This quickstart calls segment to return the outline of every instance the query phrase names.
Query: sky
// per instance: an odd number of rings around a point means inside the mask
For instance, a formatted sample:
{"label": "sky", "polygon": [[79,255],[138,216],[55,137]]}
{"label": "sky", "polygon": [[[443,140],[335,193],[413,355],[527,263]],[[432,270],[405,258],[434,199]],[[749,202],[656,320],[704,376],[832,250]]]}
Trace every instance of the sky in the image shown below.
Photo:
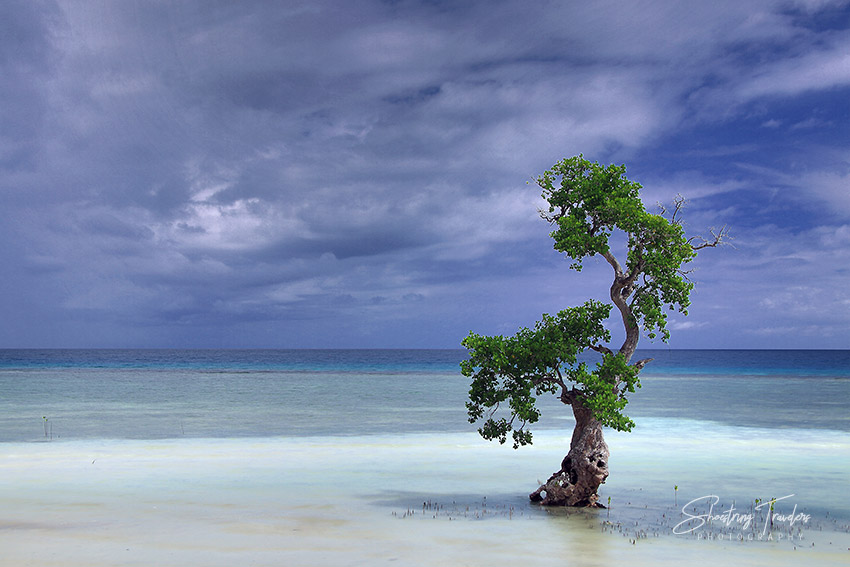
{"label": "sky", "polygon": [[672,314],[670,344],[642,338],[640,348],[850,348],[850,2],[825,0],[669,1],[325,1],[99,1],[3,0],[0,14],[0,348],[458,348],[467,333],[510,334],[549,313],[607,295],[613,273],[603,259],[591,259],[579,274],[553,248],[535,179],[559,160],[581,153],[589,160],[626,165],[629,178],[644,185],[642,197],[649,211],[681,194],[689,201],[683,215],[689,236],[728,227],[730,245],[701,251],[694,264],[690,315]]}

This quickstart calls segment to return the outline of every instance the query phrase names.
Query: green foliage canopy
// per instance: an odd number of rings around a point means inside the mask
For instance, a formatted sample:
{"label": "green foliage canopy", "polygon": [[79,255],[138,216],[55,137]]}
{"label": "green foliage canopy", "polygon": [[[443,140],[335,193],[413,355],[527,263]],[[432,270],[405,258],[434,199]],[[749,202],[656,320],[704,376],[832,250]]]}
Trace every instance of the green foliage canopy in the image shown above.
{"label": "green foliage canopy", "polygon": [[[671,218],[646,212],[639,195],[641,185],[625,178],[625,167],[588,162],[581,155],[563,160],[536,180],[549,207],[540,213],[553,227],[554,248],[572,259],[571,268],[580,272],[585,258],[601,254],[615,271],[610,290],[611,304],[590,300],[580,306],[568,308],[553,316],[545,314],[533,329],[523,328],[511,337],[470,334],[461,344],[469,350],[469,358],[461,363],[462,374],[473,379],[467,404],[469,422],[484,421],[478,432],[485,438],[505,443],[510,432],[514,448],[531,443],[532,435],[525,427],[538,421],[540,416],[535,395],[556,394],[564,403],[589,409],[598,421],[617,430],[630,430],[635,423],[622,413],[627,403],[627,395],[639,387],[638,373],[646,361],[629,364],[642,330],[650,338],[669,339],[666,310],[678,310],[686,315],[692,285],[682,267],[694,258],[699,247],[716,245],[720,239],[694,247],[676,217],[683,201],[677,201]],[[605,324],[614,306],[620,312],[626,333],[625,341],[616,353],[604,344],[612,338]],[[610,242],[615,231],[626,235],[626,262],[622,265],[612,252]],[[592,370],[577,356],[588,349],[601,353],[601,359]],[[501,407],[508,411],[508,417],[495,417]]]}
{"label": "green foliage canopy", "polygon": [[[695,257],[696,250],[685,236],[683,228],[675,217],[669,220],[662,215],[647,213],[639,196],[641,185],[626,178],[625,166],[602,166],[578,156],[561,161],[536,180],[549,206],[542,216],[557,227],[550,235],[555,242],[554,248],[572,258],[571,268],[581,272],[584,258],[598,254],[606,258],[615,270],[615,286],[619,288],[620,297],[611,297],[615,304],[632,296],[627,311],[652,339],[660,332],[665,340],[669,338],[664,305],[686,314],[692,285],[681,268]],[[622,231],[628,237],[626,265],[622,267],[610,250],[609,243],[614,230]]]}

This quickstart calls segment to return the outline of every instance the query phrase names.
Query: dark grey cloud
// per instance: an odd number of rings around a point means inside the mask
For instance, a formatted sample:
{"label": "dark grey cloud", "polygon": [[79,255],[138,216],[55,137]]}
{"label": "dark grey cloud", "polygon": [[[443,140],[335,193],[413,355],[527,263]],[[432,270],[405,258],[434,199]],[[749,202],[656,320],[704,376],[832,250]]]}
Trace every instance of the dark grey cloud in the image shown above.
{"label": "dark grey cloud", "polygon": [[58,18],[59,9],[46,2],[9,1],[0,6],[0,73],[4,77],[0,84],[0,125],[0,164],[6,172],[31,171],[35,166],[40,147],[39,143],[43,127],[43,117],[47,110],[47,95],[40,87],[49,77],[58,56],[52,45],[52,28]]}
{"label": "dark grey cloud", "polygon": [[[0,290],[9,323],[0,335],[0,345],[94,345],[454,346],[470,328],[506,331],[596,292],[594,286],[572,279],[547,240],[532,179],[559,158],[581,152],[601,161],[625,161],[647,188],[648,204],[690,191],[693,231],[725,221],[739,226],[738,252],[706,260],[705,311],[695,305],[693,326],[678,323],[689,346],[745,308],[754,321],[733,337],[737,344],[765,345],[766,325],[789,329],[805,320],[804,309],[785,309],[801,318],[784,320],[749,293],[723,307],[730,285],[756,291],[756,271],[741,267],[763,265],[804,287],[806,271],[823,271],[825,284],[841,278],[826,258],[842,252],[824,243],[847,227],[848,122],[835,114],[850,83],[846,65],[846,24],[847,2],[773,2],[684,4],[673,2],[623,3],[421,2],[181,2],[177,3],[7,2],[0,8],[0,152],[1,260],[8,270]],[[787,247],[767,246],[772,234]],[[604,265],[590,269],[606,280]],[[843,313],[836,297],[831,312]],[[784,257],[806,257],[801,265]]]}

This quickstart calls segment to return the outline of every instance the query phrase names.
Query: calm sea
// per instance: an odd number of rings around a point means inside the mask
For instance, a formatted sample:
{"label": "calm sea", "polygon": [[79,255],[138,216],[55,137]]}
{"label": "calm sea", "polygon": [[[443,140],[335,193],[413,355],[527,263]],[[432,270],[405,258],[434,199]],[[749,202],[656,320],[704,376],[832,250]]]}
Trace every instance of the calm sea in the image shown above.
{"label": "calm sea", "polygon": [[[370,565],[392,560],[405,565],[589,565],[601,562],[639,566],[713,562],[736,565],[846,565],[850,546],[850,351],[642,351],[640,357],[654,357],[626,411],[637,423],[632,433],[606,432],[612,473],[599,492],[607,511],[544,510],[529,503],[527,494],[557,468],[567,450],[573,422],[569,410],[552,398],[541,399],[544,418],[535,430],[534,445],[516,450],[481,440],[466,419],[467,379],[458,372],[463,350],[0,350],[0,565]],[[753,515],[751,524],[725,521],[721,513]],[[766,500],[774,498],[779,519],[768,524]]]}
{"label": "calm sea", "polygon": [[[470,431],[464,407],[469,383],[457,366],[466,354],[464,350],[0,350],[0,442],[52,439],[98,438],[121,439],[152,439],[186,437],[244,437],[349,435]],[[850,351],[645,350],[635,356],[655,358],[641,375],[643,387],[633,395],[627,413],[635,418],[658,417],[710,421],[724,425],[850,431]],[[571,412],[552,399],[540,400],[545,409],[540,429],[564,428]]]}

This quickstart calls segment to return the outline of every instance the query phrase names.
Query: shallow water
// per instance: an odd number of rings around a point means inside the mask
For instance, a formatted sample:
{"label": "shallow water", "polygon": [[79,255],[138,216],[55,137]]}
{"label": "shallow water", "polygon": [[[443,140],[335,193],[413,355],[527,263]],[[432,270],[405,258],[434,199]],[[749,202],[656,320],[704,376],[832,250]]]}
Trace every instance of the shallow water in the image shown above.
{"label": "shallow water", "polygon": [[[455,353],[427,359],[382,354],[384,363],[360,352],[356,363],[337,353],[310,363],[316,353],[300,354],[299,368],[267,364],[261,369],[220,356],[216,368],[205,354],[152,364],[150,356],[115,356],[95,369],[89,357],[73,352],[76,362],[8,366],[0,371],[3,440],[0,452],[0,565],[371,565],[389,562],[404,565],[612,565],[678,565],[712,561],[751,565],[846,565],[850,556],[850,431],[820,427],[800,409],[779,413],[769,404],[748,404],[739,393],[765,382],[785,384],[809,380],[805,403],[828,406],[846,385],[838,363],[823,364],[812,374],[789,375],[787,359],[780,371],[759,375],[740,374],[739,353],[713,369],[675,365],[648,375],[632,412],[638,425],[631,434],[608,432],[611,475],[599,494],[609,510],[585,511],[544,510],[529,503],[526,496],[557,467],[567,448],[571,421],[555,413],[535,435],[534,446],[516,450],[482,441],[465,421],[462,407],[466,386],[453,369]],[[706,514],[709,495],[716,495],[715,516],[729,509],[754,516],[750,527],[718,518],[701,527],[693,518]],[[810,516],[767,524],[766,508],[755,506],[776,497],[775,513]],[[702,408],[698,420],[680,402],[686,390],[690,407]],[[843,411],[826,409],[832,424]],[[723,380],[735,386],[724,391],[714,388]]]}
{"label": "shallow water", "polygon": [[[516,451],[488,444],[469,434],[300,438],[76,441],[4,444],[0,470],[4,482],[0,490],[0,546],[3,565],[368,565],[392,561],[405,565],[479,565],[518,562],[525,565],[600,565],[623,561],[631,565],[682,564],[690,559],[723,558],[735,564],[798,564],[802,560],[820,565],[846,564],[850,545],[846,519],[825,514],[847,508],[847,501],[820,500],[831,491],[825,486],[798,493],[793,502],[815,516],[792,531],[775,524],[770,541],[740,540],[738,528],[672,535],[672,527],[684,517],[673,502],[672,481],[681,478],[677,498],[681,501],[705,494],[720,494],[722,499],[782,496],[799,470],[764,479],[759,466],[773,467],[778,440],[747,448],[738,438],[718,436],[733,464],[711,468],[697,446],[681,440],[664,441],[661,432],[672,424],[660,421],[627,438],[611,438],[613,475],[601,494],[612,498],[610,510],[568,512],[561,510],[546,511],[528,503],[525,494],[534,488],[537,476],[559,460],[565,442],[559,434],[541,435],[532,449]],[[807,456],[820,470],[840,474],[847,470],[850,441],[843,433],[826,441],[821,452]],[[789,453],[814,445],[805,437],[783,445]],[[745,533],[761,534],[762,524]],[[732,541],[715,539],[732,533]]]}

